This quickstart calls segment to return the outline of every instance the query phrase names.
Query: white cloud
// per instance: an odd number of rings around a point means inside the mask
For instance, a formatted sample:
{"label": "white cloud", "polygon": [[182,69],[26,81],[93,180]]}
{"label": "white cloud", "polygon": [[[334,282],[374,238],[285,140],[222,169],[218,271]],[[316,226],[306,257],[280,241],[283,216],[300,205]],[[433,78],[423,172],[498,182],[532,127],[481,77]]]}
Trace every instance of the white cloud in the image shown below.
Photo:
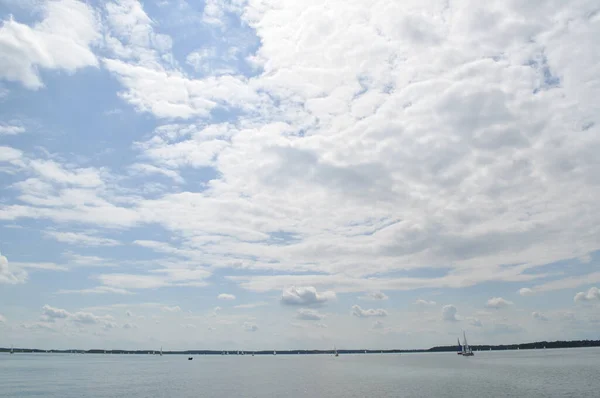
{"label": "white cloud", "polygon": [[302,308],[297,311],[296,317],[297,319],[306,320],[312,320],[317,321],[321,320],[325,318],[325,315],[320,313],[316,310],[310,309],[306,309]]}
{"label": "white cloud", "polygon": [[27,130],[22,126],[20,126],[5,124],[0,123],[0,136],[5,135],[16,135],[24,133]]}
{"label": "white cloud", "polygon": [[150,175],[157,174],[162,175],[168,177],[172,179],[178,183],[183,183],[184,181],[180,174],[176,171],[165,168],[163,168],[148,164],[136,163],[130,167],[131,172],[135,175]]}
{"label": "white cloud", "polygon": [[477,318],[469,318],[469,323],[471,326],[478,327],[483,327],[483,323]]}
{"label": "white cloud", "polygon": [[0,315],[0,323],[6,323],[6,321],[7,321],[5,316],[1,314]]}
{"label": "white cloud", "polygon": [[453,305],[444,305],[442,309],[442,320],[448,322],[456,322],[460,319],[457,318],[457,308]]}
{"label": "white cloud", "polygon": [[61,289],[56,292],[59,294],[115,294],[128,295],[132,295],[133,293],[125,289],[116,288],[107,286],[97,286],[97,287],[82,289]]}
{"label": "white cloud", "polygon": [[216,297],[220,300],[224,300],[229,301],[234,300],[236,299],[235,295],[223,293],[221,294],[220,294]]}
{"label": "white cloud", "polygon": [[600,290],[596,287],[592,287],[586,292],[578,292],[574,297],[574,301],[577,302],[583,302],[600,301]]}
{"label": "white cloud", "polygon": [[254,332],[258,330],[258,326],[256,324],[249,322],[244,322],[243,327],[244,330],[248,332]]}
{"label": "white cloud", "polygon": [[16,149],[11,147],[4,146],[0,146],[0,163],[8,163],[14,166],[23,166],[23,155],[22,151]]}
{"label": "white cloud", "polygon": [[44,305],[42,309],[43,309],[43,316],[45,316],[47,320],[61,319],[65,319],[70,316],[69,312],[63,309],[60,309],[52,307],[48,305]]}
{"label": "white cloud", "polygon": [[141,3],[137,0],[120,0],[116,2],[107,2],[106,8],[108,31],[105,38],[107,48],[115,57],[152,68],[159,68],[162,63],[170,63],[171,59],[168,55],[172,45],[172,39],[167,35],[156,33],[154,29],[154,23],[144,10]]}
{"label": "white cloud", "polygon": [[383,329],[385,327],[384,323],[380,321],[376,321],[373,325],[373,329]]}
{"label": "white cloud", "polygon": [[371,292],[359,298],[363,299],[372,300],[388,300],[388,296],[382,292],[376,291],[377,292]]}
{"label": "white cloud", "polygon": [[122,328],[125,329],[136,329],[139,327],[135,324],[131,323],[127,323],[123,324]]}
{"label": "white cloud", "polygon": [[48,305],[43,305],[41,319],[44,322],[52,323],[58,320],[68,320],[75,323],[82,324],[94,324],[103,323],[104,325],[111,324],[112,317],[107,315],[105,316],[98,316],[92,313],[79,311],[79,312],[72,313],[64,309],[52,307]]}
{"label": "white cloud", "polygon": [[81,246],[117,246],[121,244],[119,241],[112,239],[95,236],[86,233],[80,232],[70,232],[48,231],[44,231],[44,235],[45,235],[58,241],[64,243]]}
{"label": "white cloud", "polygon": [[353,315],[360,318],[369,317],[386,317],[388,314],[386,310],[382,309],[363,309],[359,306],[358,305],[354,305],[353,307],[352,305],[352,315]]}
{"label": "white cloud", "polygon": [[534,294],[534,291],[530,288],[523,288],[519,289],[519,294],[522,296],[529,296]]}
{"label": "white cloud", "polygon": [[310,286],[306,287],[298,287],[292,286],[284,289],[281,298],[281,303],[287,305],[302,305],[306,306],[323,304],[336,298],[335,292],[327,291],[320,293],[313,287]]}
{"label": "white cloud", "polygon": [[253,303],[249,303],[237,305],[232,308],[241,309],[250,309],[268,305],[268,303],[266,302],[257,302]]}
{"label": "white cloud", "polygon": [[165,306],[161,308],[163,309],[161,310],[168,312],[181,312],[181,308],[178,306]]}
{"label": "white cloud", "polygon": [[414,304],[420,306],[435,306],[436,304],[436,302],[434,301],[430,301],[422,299],[417,299]]}
{"label": "white cloud", "polygon": [[225,106],[251,110],[256,108],[264,99],[248,85],[246,79],[240,76],[211,76],[201,79],[190,79],[178,70],[150,68],[143,66],[129,64],[115,59],[104,59],[104,67],[115,76],[127,90],[119,94],[125,100],[142,112],[150,112],[160,118],[178,118],[207,117],[213,109],[219,106]]}
{"label": "white cloud", "polygon": [[[560,260],[578,258],[598,249],[598,168],[595,160],[599,143],[598,88],[594,80],[599,74],[597,53],[584,50],[595,46],[594,2],[533,7],[522,2],[494,1],[492,5],[456,1],[450,8],[441,3],[383,1],[374,8],[361,1],[300,2],[282,0],[275,5],[267,2],[243,2],[243,22],[256,31],[259,46],[250,60],[257,68],[255,77],[224,76],[194,79],[170,61],[169,40],[157,38],[157,26],[133,0],[110,14],[111,36],[118,40],[105,64],[123,85],[122,97],[138,109],[160,118],[192,118],[196,124],[155,131],[150,139],[136,145],[143,163],[184,175],[192,168],[212,167],[216,177],[200,186],[177,187],[178,192],[147,195],[134,189],[131,196],[110,197],[105,192],[111,184],[97,168],[89,172],[98,179],[84,189],[66,192],[66,186],[89,181],[78,168],[64,166],[50,175],[44,164],[33,171],[52,187],[19,199],[21,204],[0,204],[0,220],[29,218],[126,228],[156,226],[175,238],[171,246],[181,258],[209,263],[242,287],[253,292],[280,291],[283,286],[311,286],[317,291],[353,292],[461,288],[491,281],[527,284],[535,292],[594,284],[599,273],[561,279],[533,287],[534,279],[558,277],[540,266]],[[193,274],[187,270],[103,275],[100,280],[108,287],[126,289],[177,286]],[[0,159],[24,162],[20,150],[0,151]],[[211,124],[214,111],[236,115],[229,123]],[[305,305],[300,294],[292,294],[289,302]],[[428,276],[397,277],[400,270]],[[208,15],[221,21],[219,4]],[[560,77],[560,85],[548,82],[548,75]],[[205,283],[205,277],[192,280],[195,284]]]}
{"label": "white cloud", "polygon": [[73,0],[44,1],[43,7],[44,19],[31,27],[18,22],[11,18],[4,21],[0,27],[0,78],[20,82],[29,89],[37,89],[43,86],[37,69],[61,69],[73,74],[77,69],[89,66],[97,66],[98,62],[90,47],[99,37],[97,20],[93,9],[84,2]]}
{"label": "white cloud", "polygon": [[486,302],[486,307],[489,308],[499,309],[507,307],[513,304],[513,303],[500,297],[494,297],[490,299]]}
{"label": "white cloud", "polygon": [[0,284],[15,284],[24,283],[27,279],[28,275],[26,271],[17,268],[9,264],[7,257],[0,254]]}
{"label": "white cloud", "polygon": [[537,312],[532,312],[531,316],[532,316],[533,319],[541,321],[548,321],[548,319],[544,314]]}
{"label": "white cloud", "polygon": [[37,159],[29,161],[29,166],[31,169],[42,177],[49,181],[60,184],[77,186],[87,188],[97,187],[103,184],[101,173],[100,171],[92,168],[79,168],[67,169],[60,164],[52,160],[44,160]]}

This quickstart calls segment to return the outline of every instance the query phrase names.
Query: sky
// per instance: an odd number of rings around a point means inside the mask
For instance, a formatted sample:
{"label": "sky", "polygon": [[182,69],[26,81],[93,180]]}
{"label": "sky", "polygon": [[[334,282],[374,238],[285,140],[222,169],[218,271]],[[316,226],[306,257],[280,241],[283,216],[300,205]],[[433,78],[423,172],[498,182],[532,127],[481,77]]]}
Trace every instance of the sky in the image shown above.
{"label": "sky", "polygon": [[48,348],[165,349],[244,349],[419,348],[453,344],[464,329],[473,345],[565,339],[597,339],[600,322],[600,57],[600,7],[597,0],[376,0],[152,0],[0,0],[0,346]]}

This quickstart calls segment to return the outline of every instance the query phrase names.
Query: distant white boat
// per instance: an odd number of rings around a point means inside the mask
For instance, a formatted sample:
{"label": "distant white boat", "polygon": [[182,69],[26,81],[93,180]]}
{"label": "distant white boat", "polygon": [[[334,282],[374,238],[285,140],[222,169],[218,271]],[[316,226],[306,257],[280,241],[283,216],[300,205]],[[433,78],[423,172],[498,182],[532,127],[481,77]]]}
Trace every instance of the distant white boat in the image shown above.
{"label": "distant white boat", "polygon": [[273,354],[273,355],[277,355],[276,351],[274,349]]}
{"label": "distant white boat", "polygon": [[11,344],[10,354],[14,354],[14,350],[12,345]]}
{"label": "distant white boat", "polygon": [[334,347],[334,355],[335,357],[339,357],[339,354],[335,346]]}
{"label": "distant white boat", "polygon": [[164,355],[163,354],[163,350],[161,345],[160,352],[160,356]]}
{"label": "distant white boat", "polygon": [[468,345],[465,332],[463,330],[463,339],[462,356],[474,356],[474,354],[470,346]]}

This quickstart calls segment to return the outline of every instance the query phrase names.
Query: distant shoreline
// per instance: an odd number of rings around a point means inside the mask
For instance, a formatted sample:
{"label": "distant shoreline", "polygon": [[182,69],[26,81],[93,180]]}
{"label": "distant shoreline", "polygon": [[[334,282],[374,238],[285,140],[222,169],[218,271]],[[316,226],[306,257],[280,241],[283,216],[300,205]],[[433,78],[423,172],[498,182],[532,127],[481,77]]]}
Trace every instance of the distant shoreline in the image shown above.
{"label": "distant shoreline", "polygon": [[[470,347],[475,351],[489,351],[543,349],[568,348],[600,347],[600,340],[578,340],[574,341],[542,341],[518,344],[488,345],[475,345]],[[67,349],[61,350],[53,349],[47,350],[28,348],[20,348],[14,347],[12,350],[16,353],[67,353],[90,354],[114,354],[159,355],[160,350],[115,350],[93,349],[88,350],[74,349]],[[409,353],[448,352],[457,352],[458,346],[436,346],[428,349],[396,349],[380,350],[358,349],[338,349],[338,354],[386,354]],[[163,351],[163,355],[225,355],[261,355],[273,355],[274,350],[260,350],[256,351],[248,350],[185,350],[181,351]],[[277,355],[306,355],[333,354],[334,350],[276,350]],[[0,352],[6,353],[11,351],[11,348],[0,347]]]}

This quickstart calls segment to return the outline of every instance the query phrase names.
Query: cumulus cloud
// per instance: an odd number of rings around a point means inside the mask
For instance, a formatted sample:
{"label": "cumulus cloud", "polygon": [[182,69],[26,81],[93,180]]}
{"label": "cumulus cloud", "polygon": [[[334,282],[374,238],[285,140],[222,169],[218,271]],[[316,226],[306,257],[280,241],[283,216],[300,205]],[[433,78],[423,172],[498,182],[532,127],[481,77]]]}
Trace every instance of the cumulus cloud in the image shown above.
{"label": "cumulus cloud", "polygon": [[131,323],[127,323],[123,324],[122,328],[125,329],[136,329],[139,327],[135,324]]}
{"label": "cumulus cloud", "polygon": [[292,286],[284,289],[280,300],[282,304],[289,305],[302,305],[306,306],[315,305],[320,305],[336,298],[335,292],[327,291],[319,293],[316,288],[310,286],[306,287],[296,287]]}
{"label": "cumulus cloud", "polygon": [[256,324],[249,322],[244,322],[243,327],[244,330],[248,332],[254,332],[258,330],[258,326]]}
{"label": "cumulus cloud", "polygon": [[220,300],[224,300],[228,301],[235,300],[236,298],[236,296],[231,294],[221,293],[223,294],[220,294],[216,297]]}
{"label": "cumulus cloud", "polygon": [[443,306],[442,311],[442,320],[448,322],[456,322],[458,321],[457,314],[457,308],[453,305],[449,304],[451,305],[447,305]]}
{"label": "cumulus cloud", "polygon": [[71,314],[67,311],[63,309],[52,307],[48,305],[44,305],[42,308],[43,312],[42,316],[45,316],[47,320],[53,321],[56,319],[64,319],[68,318]]}
{"label": "cumulus cloud", "polygon": [[523,288],[519,289],[519,294],[522,296],[530,296],[534,294],[534,291],[530,288]]}
{"label": "cumulus cloud", "polygon": [[378,291],[374,292],[371,292],[359,298],[363,299],[372,300],[388,300],[388,296],[385,293]]}
{"label": "cumulus cloud", "polygon": [[26,271],[17,268],[10,265],[7,258],[0,253],[0,283],[9,284],[15,284],[24,283],[27,279],[28,275]]}
{"label": "cumulus cloud", "polygon": [[469,323],[471,326],[478,327],[483,327],[483,323],[479,319],[475,318],[471,318],[469,319]]}
{"label": "cumulus cloud", "polygon": [[585,302],[600,301],[600,290],[596,287],[592,287],[586,292],[578,292],[574,297],[574,301],[577,302]]}
{"label": "cumulus cloud", "polygon": [[548,321],[548,318],[543,314],[539,312],[532,312],[531,316],[532,316],[533,319],[541,321]]}
{"label": "cumulus cloud", "polygon": [[296,317],[297,319],[306,320],[314,320],[316,321],[321,320],[326,317],[325,316],[325,315],[318,312],[317,310],[307,309],[302,308],[297,311]]}
{"label": "cumulus cloud", "polygon": [[488,308],[498,309],[505,308],[509,306],[513,305],[513,303],[500,297],[493,297],[487,301],[486,306]]}
{"label": "cumulus cloud", "polygon": [[99,37],[99,27],[96,16],[92,8],[84,2],[75,0],[57,0],[43,3],[43,20],[32,27],[18,22],[11,18],[0,24],[0,78],[21,83],[29,89],[37,89],[43,86],[39,73],[39,69],[53,69],[64,70],[70,73],[87,66],[98,66],[98,61],[90,47]]}
{"label": "cumulus cloud", "polygon": [[45,304],[42,308],[42,314],[40,319],[44,322],[53,323],[57,320],[66,320],[80,324],[95,324],[102,323],[106,327],[107,324],[109,328],[114,324],[111,322],[113,318],[110,315],[98,316],[92,313],[79,311],[72,313],[64,309],[56,308]]}
{"label": "cumulus cloud", "polygon": [[[121,99],[139,111],[181,123],[157,128],[134,147],[139,152],[133,162],[157,167],[136,167],[147,174],[171,169],[171,176],[211,174],[200,183],[149,192],[122,183],[121,175],[106,179],[98,169],[85,171],[53,161],[29,162],[19,149],[0,147],[0,161],[14,173],[16,195],[0,203],[0,221],[35,219],[48,223],[105,226],[122,229],[152,227],[164,229],[173,239],[171,254],[188,264],[209,263],[242,288],[260,293],[280,291],[283,286],[311,286],[315,295],[284,292],[281,302],[306,307],[325,302],[317,293],[335,289],[336,293],[422,289],[458,289],[488,282],[534,286],[536,278],[547,280],[542,289],[572,288],[594,284],[600,273],[561,279],[540,265],[584,256],[599,249],[596,228],[600,223],[597,151],[600,144],[597,79],[600,62],[594,50],[599,33],[594,1],[538,3],[492,0],[491,4],[473,1],[437,2],[383,0],[375,7],[361,0],[333,0],[325,3],[284,0],[276,2],[210,2],[203,15],[206,21],[221,21],[228,12],[223,4],[237,4],[242,24],[257,41],[244,61],[250,62],[254,76],[228,75],[193,77],[183,72],[184,60],[174,58],[170,38],[153,31],[160,28],[144,11],[139,0],[107,5],[106,68],[122,86]],[[119,289],[156,288],[207,283],[200,271],[163,265],[144,274],[105,274],[97,277],[104,286]],[[15,78],[32,87],[41,85],[33,60],[15,69]],[[37,31],[9,21],[2,25],[2,39],[18,28],[24,32]],[[424,267],[450,267],[444,273],[423,272]],[[10,65],[23,57],[2,50]],[[61,58],[74,55],[69,46],[61,46]],[[78,26],[67,22],[59,24],[69,33]],[[3,265],[0,280],[8,280]]]}
{"label": "cumulus cloud", "polygon": [[22,126],[12,125],[0,123],[0,136],[5,135],[5,136],[12,135],[16,135],[24,133],[26,131],[24,127]]}
{"label": "cumulus cloud", "polygon": [[352,306],[352,315],[353,315],[360,318],[371,317],[386,317],[388,314],[386,310],[382,309],[364,309],[357,305],[353,305],[355,306]]}

